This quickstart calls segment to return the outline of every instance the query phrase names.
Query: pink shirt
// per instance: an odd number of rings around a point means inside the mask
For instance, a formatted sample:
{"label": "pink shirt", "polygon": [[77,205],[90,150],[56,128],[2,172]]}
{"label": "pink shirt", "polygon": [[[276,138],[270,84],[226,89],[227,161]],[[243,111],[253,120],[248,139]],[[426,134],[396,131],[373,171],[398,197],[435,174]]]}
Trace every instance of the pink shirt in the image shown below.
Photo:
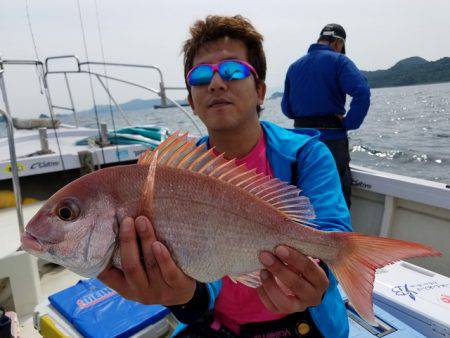
{"label": "pink shirt", "polygon": [[[218,297],[215,302],[214,314],[215,320],[212,327],[218,329],[221,324],[238,334],[240,325],[253,322],[261,322],[275,320],[287,316],[282,314],[276,314],[267,309],[260,300],[258,295],[256,289],[248,287],[240,283],[235,283],[228,277],[222,278],[222,287]],[[273,176],[272,168],[270,166],[266,153],[266,144],[265,135],[262,137],[248,155],[236,161],[238,165],[245,163],[248,169],[256,169],[258,173],[263,173]]]}

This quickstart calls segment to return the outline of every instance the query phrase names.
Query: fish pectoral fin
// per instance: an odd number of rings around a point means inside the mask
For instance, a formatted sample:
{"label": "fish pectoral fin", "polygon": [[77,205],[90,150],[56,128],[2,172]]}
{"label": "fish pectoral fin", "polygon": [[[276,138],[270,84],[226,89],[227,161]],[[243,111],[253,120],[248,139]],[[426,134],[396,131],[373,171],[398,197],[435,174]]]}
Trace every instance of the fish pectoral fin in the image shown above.
{"label": "fish pectoral fin", "polygon": [[259,271],[254,271],[256,272],[235,276],[229,276],[229,277],[234,283],[238,282],[251,288],[257,288],[262,285],[261,284],[260,273]]}
{"label": "fish pectoral fin", "polygon": [[230,279],[236,284],[237,283],[237,279],[235,279],[239,277],[229,276]]}
{"label": "fish pectoral fin", "polygon": [[[260,277],[260,271],[256,271],[256,272],[248,274],[246,274],[238,276],[229,276],[229,277],[234,283],[238,283],[238,282],[247,286],[251,288],[257,288],[261,286],[262,284]],[[275,278],[276,282],[280,288],[285,294],[289,296],[293,296],[294,295],[291,290],[276,277]]]}
{"label": "fish pectoral fin", "polygon": [[158,150],[155,150],[152,154],[149,163],[148,161],[149,166],[148,173],[146,179],[142,188],[141,193],[139,205],[139,214],[147,217],[152,221],[153,213],[154,189],[155,183],[156,169],[158,158]]}

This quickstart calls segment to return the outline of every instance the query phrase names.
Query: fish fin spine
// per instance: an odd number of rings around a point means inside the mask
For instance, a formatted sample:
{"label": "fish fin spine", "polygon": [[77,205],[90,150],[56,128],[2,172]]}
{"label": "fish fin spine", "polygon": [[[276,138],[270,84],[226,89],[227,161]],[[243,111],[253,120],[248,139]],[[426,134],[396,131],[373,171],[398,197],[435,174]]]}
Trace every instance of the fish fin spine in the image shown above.
{"label": "fish fin spine", "polygon": [[157,151],[161,154],[161,151],[165,149],[167,147],[174,141],[178,138],[179,133],[180,132],[176,131],[166,139],[162,142],[153,150],[150,148],[145,151],[139,158],[137,164],[141,164],[146,165],[150,163],[154,152]]}

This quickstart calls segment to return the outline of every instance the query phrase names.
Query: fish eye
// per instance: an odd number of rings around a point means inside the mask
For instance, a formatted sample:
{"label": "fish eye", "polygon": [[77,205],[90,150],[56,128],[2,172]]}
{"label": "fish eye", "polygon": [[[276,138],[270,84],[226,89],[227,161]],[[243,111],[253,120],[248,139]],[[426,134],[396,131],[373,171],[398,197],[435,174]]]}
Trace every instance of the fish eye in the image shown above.
{"label": "fish eye", "polygon": [[63,201],[57,209],[56,213],[59,218],[64,221],[71,221],[75,219],[79,216],[79,209],[77,205],[72,201]]}

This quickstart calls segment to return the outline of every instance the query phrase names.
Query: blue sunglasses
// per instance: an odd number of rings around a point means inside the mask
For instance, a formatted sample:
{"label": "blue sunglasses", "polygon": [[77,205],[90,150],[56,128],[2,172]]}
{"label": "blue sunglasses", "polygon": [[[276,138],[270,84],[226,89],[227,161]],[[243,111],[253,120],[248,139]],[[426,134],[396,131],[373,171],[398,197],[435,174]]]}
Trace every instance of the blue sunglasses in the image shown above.
{"label": "blue sunglasses", "polygon": [[255,69],[248,63],[244,61],[240,60],[225,60],[215,64],[200,64],[192,68],[187,75],[186,78],[187,83],[191,86],[195,86],[206,85],[210,83],[216,71],[218,72],[222,79],[229,81],[239,79],[243,79],[247,77],[252,73],[253,73],[257,80],[258,76]]}

